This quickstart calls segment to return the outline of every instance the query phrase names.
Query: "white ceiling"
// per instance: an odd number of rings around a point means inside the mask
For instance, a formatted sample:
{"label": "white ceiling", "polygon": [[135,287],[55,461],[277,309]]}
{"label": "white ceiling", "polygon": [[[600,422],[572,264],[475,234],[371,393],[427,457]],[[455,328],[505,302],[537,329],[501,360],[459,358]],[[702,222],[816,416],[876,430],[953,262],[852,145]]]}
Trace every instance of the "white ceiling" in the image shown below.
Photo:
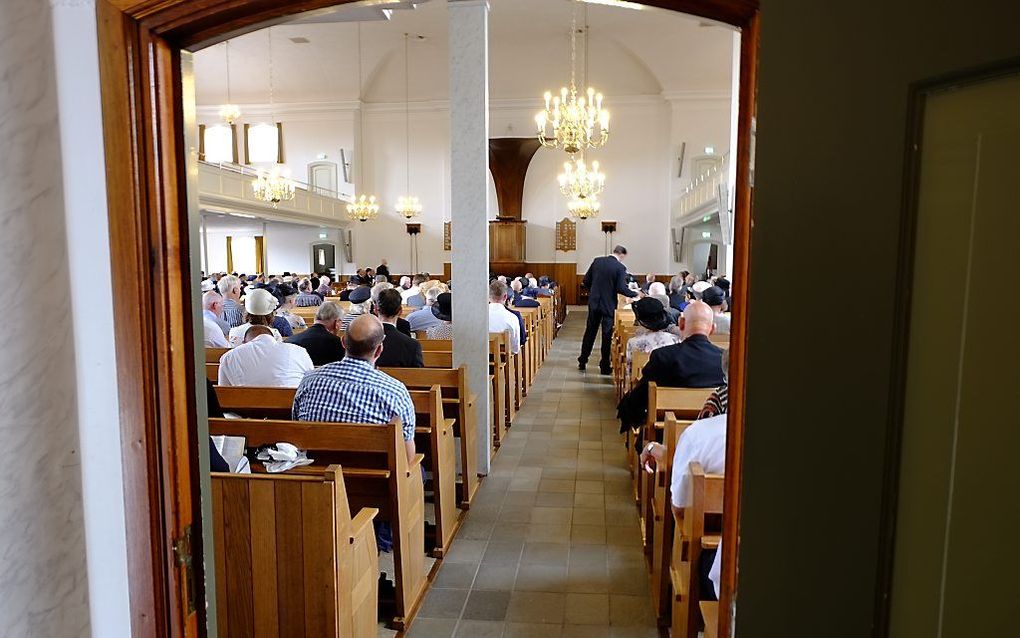
{"label": "white ceiling", "polygon": [[[307,16],[303,19],[328,22],[282,24],[230,40],[231,101],[242,104],[269,103],[269,36],[272,40],[273,100],[278,103],[347,101],[359,99],[357,33],[361,27],[363,60],[363,98],[369,102],[402,102],[404,98],[403,33],[426,37],[410,41],[410,100],[415,101],[447,99],[448,19],[445,0],[417,1],[417,8],[393,11],[389,20],[380,20],[377,8],[350,6],[323,16]],[[727,94],[730,89],[732,33],[727,27],[703,25],[698,19],[678,13],[654,9],[632,10],[600,5],[577,4],[580,24],[587,7],[590,30],[590,83],[608,96],[657,95],[666,92],[709,92]],[[495,99],[539,98],[545,90],[557,90],[569,79],[569,31],[573,3],[568,0],[490,0],[490,96]],[[198,105],[212,105],[226,102],[225,43],[195,53],[195,66]],[[309,42],[296,44],[290,38],[305,38]],[[580,39],[578,61],[583,64]],[[355,23],[335,20],[370,20]]]}

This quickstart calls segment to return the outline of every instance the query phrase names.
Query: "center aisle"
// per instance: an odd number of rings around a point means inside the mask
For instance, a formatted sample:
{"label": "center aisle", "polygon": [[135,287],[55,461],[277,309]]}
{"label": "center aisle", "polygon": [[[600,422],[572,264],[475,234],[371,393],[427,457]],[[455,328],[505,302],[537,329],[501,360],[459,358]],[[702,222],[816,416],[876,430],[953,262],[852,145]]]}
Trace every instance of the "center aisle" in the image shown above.
{"label": "center aisle", "polygon": [[564,325],[473,504],[408,633],[411,638],[486,638],[657,637],[637,515],[617,421],[611,377],[598,375],[597,366],[583,374],[576,367],[586,310],[572,308]]}

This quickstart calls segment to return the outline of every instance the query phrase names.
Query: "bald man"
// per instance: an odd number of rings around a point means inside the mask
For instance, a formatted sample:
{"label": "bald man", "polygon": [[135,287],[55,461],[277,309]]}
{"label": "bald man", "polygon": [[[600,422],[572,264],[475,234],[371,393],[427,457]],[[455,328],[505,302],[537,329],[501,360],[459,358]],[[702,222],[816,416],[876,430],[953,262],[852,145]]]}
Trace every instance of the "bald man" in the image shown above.
{"label": "bald man", "polygon": [[621,421],[621,432],[638,427],[645,423],[647,417],[648,383],[653,382],[663,387],[714,388],[724,384],[722,365],[722,349],[712,344],[708,337],[714,332],[714,314],[712,308],[703,302],[695,300],[686,307],[678,323],[682,338],[680,343],[652,350],[649,361],[643,369],[641,381],[618,404],[618,417]]}
{"label": "bald man", "polygon": [[291,418],[301,421],[384,424],[399,421],[403,434],[408,460],[413,461],[415,454],[415,409],[407,389],[403,384],[376,368],[375,363],[383,351],[385,333],[381,321],[372,314],[361,314],[351,322],[342,339],[347,355],[340,361],[326,365],[307,373],[296,391]]}

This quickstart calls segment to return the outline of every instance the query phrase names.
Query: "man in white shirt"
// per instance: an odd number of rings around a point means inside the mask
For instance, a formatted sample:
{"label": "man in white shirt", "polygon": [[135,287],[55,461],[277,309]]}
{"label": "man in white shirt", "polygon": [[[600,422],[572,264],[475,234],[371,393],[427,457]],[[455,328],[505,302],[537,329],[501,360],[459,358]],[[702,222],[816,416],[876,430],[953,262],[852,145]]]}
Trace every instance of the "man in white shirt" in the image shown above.
{"label": "man in white shirt", "polygon": [[489,285],[489,333],[502,333],[509,330],[511,334],[510,343],[512,353],[516,354],[520,352],[520,323],[516,316],[506,309],[505,304],[508,294],[507,284],[496,279]]}
{"label": "man in white shirt", "polygon": [[694,462],[700,463],[706,474],[722,474],[725,470],[725,462],[727,415],[722,414],[694,422],[684,430],[679,439],[673,460],[671,482],[671,496],[673,508],[678,511],[690,505],[690,464]]}
{"label": "man in white shirt", "polygon": [[411,281],[412,285],[408,288],[401,290],[402,301],[404,305],[409,305],[408,300],[413,297],[417,297],[421,294],[420,287],[426,280],[424,277],[420,275],[414,275]]}
{"label": "man in white shirt", "polygon": [[208,291],[203,296],[203,313],[204,343],[205,347],[228,348],[229,344],[225,336],[229,328],[222,318],[223,310],[223,297],[215,291]]}
{"label": "man in white shirt", "polygon": [[242,344],[223,355],[220,361],[218,383],[223,386],[278,387],[297,387],[306,373],[314,368],[307,350],[297,345],[277,341],[269,327],[257,325],[248,329]]}

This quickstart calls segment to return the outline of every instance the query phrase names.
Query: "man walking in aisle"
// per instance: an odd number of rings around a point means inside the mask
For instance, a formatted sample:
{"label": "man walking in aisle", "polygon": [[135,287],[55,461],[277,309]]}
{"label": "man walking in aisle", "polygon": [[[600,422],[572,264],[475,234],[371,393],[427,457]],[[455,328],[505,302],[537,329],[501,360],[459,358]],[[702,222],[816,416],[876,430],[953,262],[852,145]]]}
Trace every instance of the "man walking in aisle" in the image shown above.
{"label": "man walking in aisle", "polygon": [[583,285],[588,291],[588,314],[586,327],[582,342],[582,349],[578,361],[578,369],[584,371],[592,350],[596,334],[601,326],[602,334],[600,373],[611,374],[610,356],[614,317],[617,306],[617,294],[635,298],[639,294],[629,288],[627,282],[627,272],[623,262],[628,252],[625,247],[617,245],[610,256],[599,257],[593,260],[583,280]]}

